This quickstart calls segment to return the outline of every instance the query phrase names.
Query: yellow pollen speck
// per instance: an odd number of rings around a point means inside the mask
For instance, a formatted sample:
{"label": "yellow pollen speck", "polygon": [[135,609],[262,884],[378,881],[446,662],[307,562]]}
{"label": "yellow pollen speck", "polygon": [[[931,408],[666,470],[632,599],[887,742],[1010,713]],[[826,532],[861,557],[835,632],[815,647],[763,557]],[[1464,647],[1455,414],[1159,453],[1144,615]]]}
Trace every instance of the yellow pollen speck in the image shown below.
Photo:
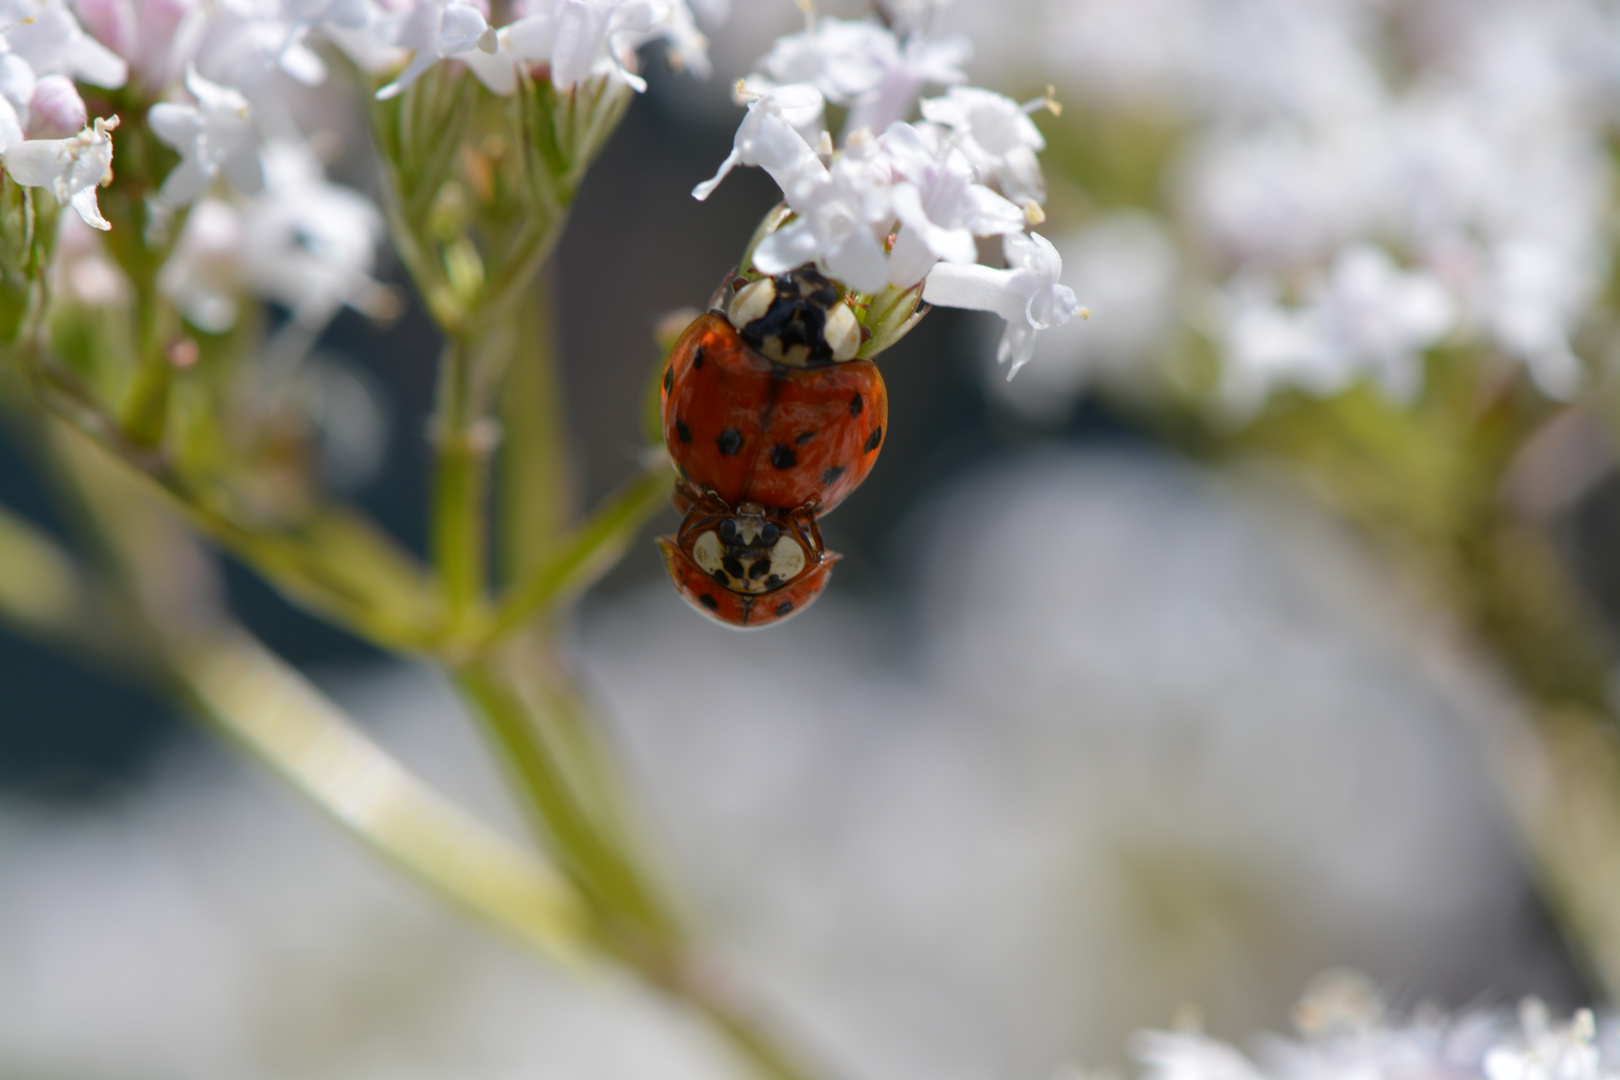
{"label": "yellow pollen speck", "polygon": [[1055,116],[1061,116],[1062,110],[1062,105],[1055,99],[1055,86],[1049,85],[1046,89],[1046,93],[1044,103],[1045,107]]}
{"label": "yellow pollen speck", "polygon": [[1079,309],[1079,314],[1082,320],[1089,320],[1092,315],[1088,307],[1083,307]]}
{"label": "yellow pollen speck", "polygon": [[1024,213],[1027,223],[1031,226],[1041,225],[1047,219],[1043,209],[1034,199],[1026,199],[1023,206]]}

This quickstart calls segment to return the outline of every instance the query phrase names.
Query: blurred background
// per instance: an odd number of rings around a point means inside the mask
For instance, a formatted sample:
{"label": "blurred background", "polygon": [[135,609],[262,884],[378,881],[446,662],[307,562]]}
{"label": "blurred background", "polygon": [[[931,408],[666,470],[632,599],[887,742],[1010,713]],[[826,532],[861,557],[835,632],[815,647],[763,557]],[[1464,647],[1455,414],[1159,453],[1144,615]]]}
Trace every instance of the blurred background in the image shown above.
{"label": "blurred background", "polygon": [[[579,608],[573,653],[625,753],[658,857],[699,927],[782,1019],[848,1077],[1045,1078],[1064,1065],[1123,1070],[1129,1033],[1194,1006],[1213,1035],[1282,1028],[1305,981],[1335,965],[1365,971],[1398,1002],[1503,1003],[1534,992],[1565,1009],[1599,994],[1540,898],[1482,748],[1516,706],[1500,674],[1347,526],[1258,456],[1197,454],[1145,405],[1166,370],[1226,403],[1211,429],[1236,431],[1275,384],[1320,386],[1282,349],[1213,384],[1207,344],[1245,323],[1228,313],[1257,279],[1291,282],[1373,228],[1343,208],[1375,183],[1343,174],[1375,140],[1364,99],[1450,92],[1484,112],[1538,101],[1533,120],[1602,131],[1620,60],[1615,18],[1573,3],[1334,0],[957,0],[940,18],[974,42],[973,81],[1027,99],[1055,83],[1065,114],[1044,117],[1051,235],[1091,322],[1054,335],[1010,386],[993,365],[996,319],[939,309],[883,361],[893,410],[880,466],[823,528],[845,559],[821,603],[779,631],[735,635],[691,615],[668,587],[650,537],[675,526],[669,511]],[[607,976],[581,990],[416,892],[288,794],[144,692],[17,637],[0,636],[0,1075],[23,1078],[723,1077],[736,1069],[693,1025]],[[553,275],[581,507],[633,471],[656,322],[674,309],[703,304],[778,193],[766,176],[743,169],[704,204],[688,194],[728,151],[739,115],[727,88],[803,16],[787,2],[739,4],[712,40],[716,75],[703,83],[658,68],[584,186]],[[425,438],[438,341],[414,305],[386,326],[346,310],[322,341],[330,475],[417,551],[423,549]],[[517,835],[521,829],[447,687],[298,612],[239,566],[225,566],[232,607],[274,649],[314,677],[402,757]],[[1612,184],[1602,138],[1543,187],[1516,186],[1508,216],[1588,215],[1546,229],[1586,246],[1581,280],[1530,282],[1520,359],[1556,383],[1559,359],[1535,312],[1578,313],[1606,289]],[[1602,609],[1617,490],[1603,462],[1578,466],[1554,522],[1563,553]],[[362,125],[332,87],[306,107],[326,111],[336,179],[372,189]],[[1493,182],[1494,154],[1535,156],[1539,146],[1490,130],[1434,154],[1479,188]],[[1275,118],[1286,113],[1297,158],[1330,117],[1361,140],[1285,184]],[[29,463],[0,441],[0,500],[48,524],[57,519]],[[1426,345],[1413,317],[1380,356]],[[1485,199],[1477,190],[1434,185],[1434,198]],[[1445,125],[1400,137],[1441,140]]]}

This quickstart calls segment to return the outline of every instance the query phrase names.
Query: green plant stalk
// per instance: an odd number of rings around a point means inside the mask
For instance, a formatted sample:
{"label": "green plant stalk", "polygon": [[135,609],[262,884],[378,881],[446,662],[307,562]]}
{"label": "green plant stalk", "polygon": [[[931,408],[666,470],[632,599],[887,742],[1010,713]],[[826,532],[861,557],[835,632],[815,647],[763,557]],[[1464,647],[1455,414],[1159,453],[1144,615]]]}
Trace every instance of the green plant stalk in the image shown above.
{"label": "green plant stalk", "polygon": [[610,813],[602,808],[611,786],[602,774],[600,757],[588,745],[574,699],[554,686],[535,686],[534,670],[553,661],[530,650],[522,659],[531,672],[522,691],[500,663],[484,659],[454,671],[455,681],[477,715],[533,826],[560,868],[592,908],[606,938],[620,953],[662,955],[679,939],[674,920],[638,866],[615,823],[617,806]]}
{"label": "green plant stalk", "polygon": [[476,349],[464,336],[450,335],[441,360],[438,404],[433,430],[436,451],[431,533],[434,561],[447,601],[453,625],[464,626],[484,599],[487,581],[487,538],[485,526],[489,485],[489,464],[494,436],[479,383]]}
{"label": "green plant stalk", "polygon": [[515,632],[535,618],[576,596],[619,560],[644,523],[667,504],[673,480],[666,459],[660,454],[583,520],[534,553],[523,577],[499,600],[486,640],[496,642]]}
{"label": "green plant stalk", "polygon": [[[771,1027],[738,1003],[722,982],[707,971],[636,856],[637,846],[623,823],[622,800],[594,738],[591,712],[567,678],[542,655],[549,647],[530,641],[530,648],[504,662],[488,660],[459,669],[455,678],[506,768],[533,824],[559,867],[595,912],[598,942],[622,963],[702,1020],[746,1063],[768,1080],[809,1080],[814,1075]],[[516,665],[525,673],[521,690],[511,672]]]}
{"label": "green plant stalk", "polygon": [[500,510],[497,525],[498,570],[505,583],[520,580],[567,526],[574,504],[565,404],[558,367],[552,313],[552,280],[548,272],[535,283],[527,302],[516,305],[510,318],[513,352],[498,405],[502,431],[497,481],[497,500]]}

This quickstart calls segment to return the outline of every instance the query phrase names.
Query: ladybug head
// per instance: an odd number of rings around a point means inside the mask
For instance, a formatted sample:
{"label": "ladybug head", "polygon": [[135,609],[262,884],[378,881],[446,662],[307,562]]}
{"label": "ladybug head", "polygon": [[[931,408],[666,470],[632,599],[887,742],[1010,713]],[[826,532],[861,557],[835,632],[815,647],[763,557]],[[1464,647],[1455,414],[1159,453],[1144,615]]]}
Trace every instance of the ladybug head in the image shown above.
{"label": "ladybug head", "polygon": [[782,364],[799,367],[823,365],[853,359],[862,342],[863,332],[852,310],[829,279],[808,264],[785,273],[749,282],[737,288],[726,310],[726,316],[743,340],[769,359]]}
{"label": "ladybug head", "polygon": [[734,628],[757,628],[779,621],[807,607],[825,587],[837,555],[824,550],[813,519],[798,513],[767,511],[754,504],[745,504],[732,511],[711,496],[693,504],[676,536],[659,539],[667,570],[678,591],[690,604],[712,618]]}

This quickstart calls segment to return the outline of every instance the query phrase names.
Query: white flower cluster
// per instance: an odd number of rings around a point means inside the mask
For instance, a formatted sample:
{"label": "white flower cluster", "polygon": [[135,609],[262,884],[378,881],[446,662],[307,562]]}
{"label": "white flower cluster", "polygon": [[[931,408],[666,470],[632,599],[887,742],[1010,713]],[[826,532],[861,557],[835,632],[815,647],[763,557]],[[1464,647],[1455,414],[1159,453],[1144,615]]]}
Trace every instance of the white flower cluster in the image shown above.
{"label": "white flower cluster", "polygon": [[[859,293],[923,285],[923,299],[934,304],[995,312],[1008,322],[997,357],[1013,374],[1032,356],[1036,332],[1067,322],[1079,309],[1073,291],[1059,282],[1062,259],[1045,237],[1024,230],[1043,219],[1044,182],[1036,156],[1045,143],[1029,115],[1048,100],[1022,105],[987,90],[962,85],[970,46],[963,37],[931,38],[867,22],[813,17],[806,31],[780,39],[736,90],[749,109],[717,174],[692,192],[703,200],[736,165],[760,166],[781,186],[792,220],[763,239],[752,255],[755,269],[772,275],[812,261]],[[1002,237],[1006,269],[978,265],[976,237]],[[837,149],[823,123],[828,103],[847,109],[847,119]],[[950,86],[943,96],[920,101],[922,121],[907,122],[925,86]]]}
{"label": "white flower cluster", "polygon": [[[1585,2],[1460,4],[1447,0],[1423,0],[1392,29],[1417,69],[1399,84],[1381,74],[1390,68],[1374,43],[1389,38],[1374,6],[1345,2],[1324,4],[1325,14],[1289,16],[1290,35],[1320,59],[1315,68],[1258,60],[1247,77],[1225,68],[1211,73],[1211,86],[1225,86],[1223,114],[1212,119],[1183,176],[1184,208],[1201,241],[1237,272],[1226,293],[1220,338],[1231,363],[1230,392],[1243,405],[1277,381],[1329,391],[1355,375],[1371,374],[1398,398],[1408,398],[1421,386],[1420,354],[1443,340],[1485,345],[1524,364],[1541,393],[1560,399],[1575,394],[1583,375],[1571,343],[1608,273],[1607,246],[1614,176],[1605,147],[1612,117],[1601,103],[1612,96],[1612,26]],[[1294,87],[1288,96],[1264,94],[1266,83]]]}
{"label": "white flower cluster", "polygon": [[86,223],[103,230],[109,227],[97,207],[96,188],[111,178],[112,143],[109,133],[117,127],[117,117],[87,127],[87,108],[74,83],[75,79],[109,90],[123,86],[128,76],[124,60],[85,33],[63,0],[0,0],[0,163],[14,181],[25,186],[46,188],[64,205],[71,204]]}
{"label": "white flower cluster", "polygon": [[399,72],[378,96],[395,96],[440,59],[455,58],[498,94],[515,91],[520,65],[544,71],[561,90],[597,78],[619,79],[640,89],[634,50],[654,38],[667,41],[673,61],[706,71],[705,43],[684,0],[520,0],[509,25],[491,28],[486,7],[444,0],[75,0],[76,14],[64,0],[0,0],[0,162],[17,183],[46,188],[97,229],[109,228],[96,203],[96,188],[111,179],[113,118],[86,126],[87,110],[73,80],[113,90],[132,79],[146,98],[158,100],[146,117],[154,134],[182,157],[154,197],[159,212],[193,208],[159,284],[195,326],[219,332],[235,323],[238,295],[244,292],[282,304],[308,329],[321,327],[344,304],[379,312],[391,299],[371,276],[384,222],[375,206],[356,191],[329,182],[292,110],[293,89],[322,83],[327,70],[311,39],[324,37],[370,73]]}
{"label": "white flower cluster", "polygon": [[1612,1021],[1599,1025],[1591,1010],[1577,1010],[1569,1020],[1555,1020],[1541,1001],[1527,998],[1513,1018],[1488,1010],[1449,1017],[1431,1008],[1404,1019],[1388,1017],[1384,1004],[1363,978],[1347,973],[1329,973],[1294,1011],[1300,1039],[1271,1038],[1262,1043],[1257,1061],[1228,1045],[1196,1033],[1156,1031],[1139,1034],[1135,1050],[1145,1068],[1142,1080],[1359,1080],[1398,1076],[1410,1080],[1613,1080],[1620,1075],[1620,1038]]}
{"label": "white flower cluster", "polygon": [[[1191,325],[1206,333],[1223,354],[1225,403],[1240,414],[1253,410],[1275,386],[1326,394],[1365,380],[1402,399],[1420,389],[1426,350],[1461,347],[1496,364],[1521,366],[1541,393],[1561,400],[1577,393],[1610,350],[1595,334],[1606,306],[1617,184],[1611,149],[1616,128],[1620,23],[1609,0],[1019,0],[999,5],[954,5],[952,26],[973,36],[982,78],[1041,79],[1104,120],[1106,130],[1132,132],[1143,117],[1153,118],[1140,145],[1167,167],[1115,209],[1166,206],[1159,223],[1175,239],[1180,279],[1174,296],[1149,296],[1165,326]],[[1118,382],[1117,356],[1099,348],[1101,326],[1080,345],[1041,351],[1042,368],[1071,366],[1075,386],[1096,375]],[[1090,240],[1078,233],[1053,239],[1066,254]],[[1375,300],[1380,309],[1371,322],[1347,316]]]}

